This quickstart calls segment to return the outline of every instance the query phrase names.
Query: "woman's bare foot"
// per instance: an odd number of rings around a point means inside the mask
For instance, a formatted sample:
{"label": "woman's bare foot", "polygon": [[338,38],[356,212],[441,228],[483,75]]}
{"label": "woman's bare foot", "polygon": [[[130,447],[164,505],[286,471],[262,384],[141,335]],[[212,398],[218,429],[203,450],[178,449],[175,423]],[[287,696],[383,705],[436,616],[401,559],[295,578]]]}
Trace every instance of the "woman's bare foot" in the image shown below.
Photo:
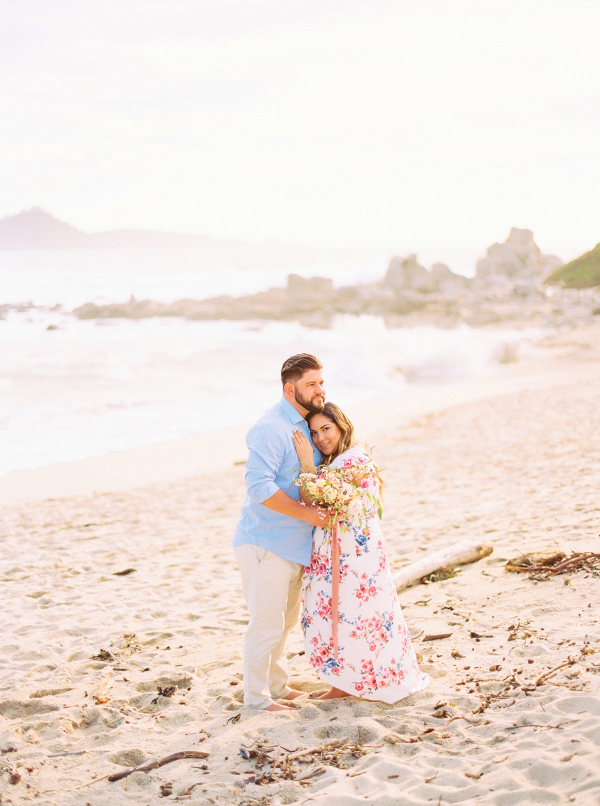
{"label": "woman's bare foot", "polygon": [[329,692],[320,696],[314,699],[319,700],[326,700],[333,699],[350,697],[351,695],[345,692],[338,688],[332,687]]}
{"label": "woman's bare foot", "polygon": [[273,703],[261,710],[273,712],[282,711],[291,711],[296,710],[289,707],[290,706],[281,705],[277,703]]}
{"label": "woman's bare foot", "polygon": [[301,691],[297,690],[291,690],[290,693],[283,698],[285,700],[293,700],[301,696],[305,695],[306,692]]}

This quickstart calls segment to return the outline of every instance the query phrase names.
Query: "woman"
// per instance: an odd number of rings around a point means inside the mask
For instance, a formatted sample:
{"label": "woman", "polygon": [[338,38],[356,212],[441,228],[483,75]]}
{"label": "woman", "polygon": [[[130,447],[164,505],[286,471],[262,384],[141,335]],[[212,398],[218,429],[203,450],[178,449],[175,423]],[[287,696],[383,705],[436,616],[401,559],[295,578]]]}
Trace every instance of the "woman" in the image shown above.
{"label": "woman", "polygon": [[[322,679],[333,687],[319,700],[352,696],[393,703],[425,688],[429,682],[428,675],[420,672],[405,621],[402,615],[385,550],[377,515],[381,499],[380,481],[377,468],[368,451],[355,440],[351,422],[336,405],[327,402],[321,414],[308,414],[307,418],[313,442],[323,456],[321,464],[352,469],[355,485],[361,488],[360,512],[332,529],[315,528],[311,564],[305,570],[303,581],[303,623],[306,653],[312,666]],[[300,430],[295,430],[294,442],[303,472],[314,470],[312,445]]]}

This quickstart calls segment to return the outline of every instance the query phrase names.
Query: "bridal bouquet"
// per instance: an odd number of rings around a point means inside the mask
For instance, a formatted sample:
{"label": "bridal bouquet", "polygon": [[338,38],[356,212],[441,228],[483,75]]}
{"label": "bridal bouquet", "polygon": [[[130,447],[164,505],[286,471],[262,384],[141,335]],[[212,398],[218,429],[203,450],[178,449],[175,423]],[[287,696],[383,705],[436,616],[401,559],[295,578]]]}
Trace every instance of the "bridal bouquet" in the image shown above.
{"label": "bridal bouquet", "polygon": [[379,509],[379,503],[373,494],[369,492],[369,478],[372,474],[368,467],[359,467],[354,465],[341,467],[318,466],[314,472],[302,472],[295,481],[296,485],[300,487],[304,494],[319,508],[331,510],[339,517],[339,526],[343,529],[347,529],[347,522],[357,517],[361,523],[365,517],[365,497],[373,500]]}

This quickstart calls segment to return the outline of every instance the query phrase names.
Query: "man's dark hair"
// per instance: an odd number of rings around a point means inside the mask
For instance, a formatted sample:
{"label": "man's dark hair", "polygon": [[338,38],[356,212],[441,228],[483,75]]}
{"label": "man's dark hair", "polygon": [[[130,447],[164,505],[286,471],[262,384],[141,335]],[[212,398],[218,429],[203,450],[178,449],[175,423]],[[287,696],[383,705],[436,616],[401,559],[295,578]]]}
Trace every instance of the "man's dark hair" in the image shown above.
{"label": "man's dark hair", "polygon": [[322,369],[322,364],[314,355],[302,353],[291,356],[285,361],[281,369],[281,379],[283,387],[288,382],[294,383],[299,380],[306,372],[312,370],[318,370]]}

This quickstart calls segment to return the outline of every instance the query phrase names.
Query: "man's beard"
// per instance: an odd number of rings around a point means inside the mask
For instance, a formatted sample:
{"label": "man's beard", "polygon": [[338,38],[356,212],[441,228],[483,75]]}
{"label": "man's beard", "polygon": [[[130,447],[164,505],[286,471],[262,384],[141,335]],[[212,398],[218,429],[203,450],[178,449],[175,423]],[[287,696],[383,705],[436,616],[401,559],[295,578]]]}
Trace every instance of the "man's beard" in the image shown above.
{"label": "man's beard", "polygon": [[309,413],[314,414],[322,412],[325,404],[325,400],[324,395],[317,395],[311,398],[303,398],[297,388],[294,388],[294,395],[296,402],[308,411]]}

